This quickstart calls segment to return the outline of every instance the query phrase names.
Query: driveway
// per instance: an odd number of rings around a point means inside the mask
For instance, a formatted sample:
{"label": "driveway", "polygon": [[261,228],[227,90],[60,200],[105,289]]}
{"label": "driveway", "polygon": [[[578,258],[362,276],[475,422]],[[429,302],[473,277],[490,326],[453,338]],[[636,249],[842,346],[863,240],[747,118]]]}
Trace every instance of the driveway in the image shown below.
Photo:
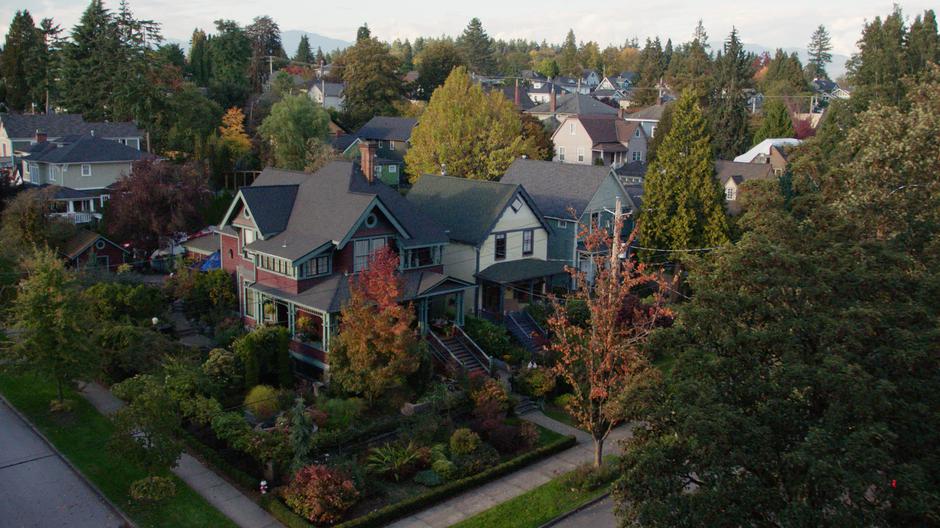
{"label": "driveway", "polygon": [[613,500],[609,497],[573,515],[554,525],[554,528],[581,528],[585,527],[596,528],[617,528],[617,522],[613,512]]}
{"label": "driveway", "polygon": [[0,399],[0,524],[5,528],[36,528],[57,527],[80,528],[115,528],[123,526],[122,521],[100,497],[16,414],[10,409],[4,401]]}

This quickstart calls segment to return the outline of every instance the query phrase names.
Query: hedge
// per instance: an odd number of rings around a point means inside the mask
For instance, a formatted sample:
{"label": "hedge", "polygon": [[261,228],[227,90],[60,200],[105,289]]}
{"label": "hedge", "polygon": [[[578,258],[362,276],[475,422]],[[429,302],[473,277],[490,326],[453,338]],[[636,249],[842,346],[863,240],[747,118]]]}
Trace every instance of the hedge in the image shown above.
{"label": "hedge", "polygon": [[[566,436],[549,444],[531,451],[477,474],[461,479],[445,483],[424,493],[385,507],[354,519],[335,525],[334,528],[375,528],[385,526],[401,518],[452,497],[533,463],[539,460],[574,446],[577,442],[575,436]],[[280,501],[269,495],[262,497],[262,506],[289,528],[314,528],[314,526],[295,513]]]}
{"label": "hedge", "polygon": [[190,449],[195,452],[210,465],[225,475],[236,484],[246,490],[250,491],[254,491],[258,489],[260,481],[247,473],[229,463],[213,449],[205,444],[193,435],[187,431],[183,431],[182,436],[183,440]]}

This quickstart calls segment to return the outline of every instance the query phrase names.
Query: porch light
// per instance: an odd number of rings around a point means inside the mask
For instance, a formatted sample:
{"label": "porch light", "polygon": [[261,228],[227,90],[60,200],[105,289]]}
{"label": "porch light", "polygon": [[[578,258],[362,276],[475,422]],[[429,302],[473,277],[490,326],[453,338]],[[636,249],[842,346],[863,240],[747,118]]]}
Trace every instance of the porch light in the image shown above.
{"label": "porch light", "polygon": [[151,320],[153,326],[157,326],[159,322],[159,318],[157,317],[153,317]]}

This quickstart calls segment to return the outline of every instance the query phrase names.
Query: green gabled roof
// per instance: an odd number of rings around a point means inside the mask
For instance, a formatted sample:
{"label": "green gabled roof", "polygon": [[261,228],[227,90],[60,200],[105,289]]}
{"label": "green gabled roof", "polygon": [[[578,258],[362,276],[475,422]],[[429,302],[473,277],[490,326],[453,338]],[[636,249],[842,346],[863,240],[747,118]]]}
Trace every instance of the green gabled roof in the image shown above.
{"label": "green gabled roof", "polygon": [[476,274],[477,278],[483,280],[500,284],[508,284],[521,281],[553,276],[567,273],[566,268],[567,262],[559,261],[549,261],[531,258],[518,260],[499,262],[488,267]]}
{"label": "green gabled roof", "polygon": [[[430,217],[446,229],[451,240],[476,246],[483,242],[511,200],[521,189],[520,185],[445,176],[424,175],[414,185],[407,195],[407,200],[413,204],[424,214]],[[529,203],[530,207],[534,210],[534,204]]]}

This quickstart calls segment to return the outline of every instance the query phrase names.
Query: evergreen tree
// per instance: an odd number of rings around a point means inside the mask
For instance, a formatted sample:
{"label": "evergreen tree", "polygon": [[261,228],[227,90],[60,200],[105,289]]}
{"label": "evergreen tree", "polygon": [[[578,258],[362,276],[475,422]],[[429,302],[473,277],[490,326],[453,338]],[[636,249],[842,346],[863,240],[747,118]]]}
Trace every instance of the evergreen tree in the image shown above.
{"label": "evergreen tree", "polygon": [[496,69],[496,62],[494,57],[493,42],[484,30],[481,21],[477,18],[473,18],[457,40],[457,44],[463,55],[466,64],[471,72],[480,75],[486,75],[494,73]]}
{"label": "evergreen tree", "polygon": [[358,41],[345,55],[346,64],[343,77],[345,83],[344,94],[344,111],[351,126],[357,128],[376,115],[396,115],[395,104],[402,99],[404,87],[398,72],[399,68],[399,61],[392,56],[387,45],[374,38]]}
{"label": "evergreen tree", "polygon": [[195,29],[191,38],[188,62],[189,73],[193,82],[199,86],[204,87],[208,85],[211,73],[211,69],[208,40],[205,32],[199,29]]}
{"label": "evergreen tree", "polygon": [[43,35],[35,25],[29,12],[24,10],[16,12],[11,22],[4,44],[2,58],[0,58],[0,73],[5,80],[6,92],[6,102],[10,110],[29,110],[34,106],[41,106],[44,98],[44,91],[36,92],[33,88],[37,85],[43,85],[45,74],[41,64],[36,63],[44,51]]}
{"label": "evergreen tree", "polygon": [[709,47],[708,40],[708,36],[703,24],[703,20],[700,18],[693,33],[693,37],[692,42],[699,45],[704,49],[706,49]]}
{"label": "evergreen tree", "polygon": [[908,73],[907,58],[904,47],[907,32],[900,7],[896,5],[894,11],[884,19],[877,17],[865,25],[858,46],[859,51],[847,62],[848,77],[854,88],[852,96],[853,105],[859,110],[866,110],[871,103],[878,102],[897,106],[904,98],[903,76]]}
{"label": "evergreen tree", "polygon": [[713,87],[713,66],[711,57],[708,51],[707,35],[700,19],[691,41],[681,46],[679,50],[673,52],[673,56],[670,60],[667,75],[671,88],[679,93],[683,92],[687,89],[693,90],[700,98],[700,103],[704,104]]}
{"label": "evergreen tree", "polygon": [[831,50],[832,48],[830,36],[825,26],[820,24],[812,35],[808,48],[808,59],[807,68],[813,79],[818,78],[828,78],[826,71],[826,67],[832,60]]}
{"label": "evergreen tree", "polygon": [[326,57],[323,52],[321,47],[318,46],[318,47],[315,58],[315,64],[319,66],[320,64],[324,64],[329,61],[327,61]]}
{"label": "evergreen tree", "polygon": [[530,140],[523,137],[523,125],[513,103],[497,90],[486,94],[479,85],[473,82],[465,68],[459,67],[452,71],[446,82],[434,92],[412,135],[412,145],[405,156],[406,166],[413,182],[422,174],[439,174],[444,167],[448,174],[474,179],[494,180],[502,176],[513,160],[524,154],[537,158],[538,152]]}
{"label": "evergreen tree", "polygon": [[778,99],[773,99],[764,105],[763,111],[764,115],[759,128],[754,136],[753,142],[755,145],[768,138],[790,138],[795,137],[795,132],[789,112],[785,105]]}
{"label": "evergreen tree", "polygon": [[104,7],[101,0],[92,0],[72,31],[70,41],[63,46],[59,88],[61,96],[61,103],[68,111],[82,114],[87,120],[105,120],[111,117],[108,111],[118,80],[114,74],[114,68],[118,60],[120,43],[115,22],[111,12]]}
{"label": "evergreen tree", "polygon": [[[650,163],[644,185],[644,207],[639,220],[640,246],[662,250],[682,250],[718,246],[728,241],[728,227],[722,191],[715,177],[714,159],[707,123],[693,93],[687,90],[674,105],[671,128],[664,136],[656,152],[656,159]],[[647,261],[662,261],[664,254],[657,251],[640,251],[641,258]]]}
{"label": "evergreen tree", "polygon": [[634,104],[641,105],[657,104],[659,97],[659,90],[660,82],[665,72],[662,67],[663,61],[663,53],[660,41],[658,37],[654,40],[647,39],[644,48],[640,54],[638,72],[638,79],[635,85],[635,94],[633,100]]}
{"label": "evergreen tree", "polygon": [[366,23],[358,28],[357,33],[356,39],[356,43],[366,40],[371,39],[371,31]]}
{"label": "evergreen tree", "polygon": [[307,34],[302,35],[296,51],[292,59],[293,61],[301,63],[306,63],[306,65],[313,64],[315,61],[315,57],[311,48]]}
{"label": "evergreen tree", "polygon": [[753,75],[751,58],[744,50],[736,29],[734,27],[715,61],[716,83],[710,107],[710,115],[711,133],[716,155],[720,159],[730,159],[744,152],[750,145],[749,120],[744,89],[751,88]]}
{"label": "evergreen tree", "polygon": [[776,96],[785,95],[796,95],[808,90],[804,75],[803,68],[796,53],[786,54],[783,50],[778,48],[773,57],[767,64],[767,69],[760,83],[764,94]]}
{"label": "evergreen tree", "polygon": [[562,75],[580,78],[581,74],[581,69],[578,58],[578,48],[573,30],[569,29],[564,43],[562,46],[558,61],[560,69]]}
{"label": "evergreen tree", "polygon": [[223,107],[242,106],[249,93],[248,70],[252,54],[252,42],[243,29],[235,21],[225,20],[216,20],[217,33],[208,42],[211,71],[209,86],[210,96]]}
{"label": "evergreen tree", "polygon": [[926,10],[922,15],[917,15],[910,28],[907,40],[907,50],[909,69],[913,74],[917,75],[925,71],[929,63],[940,63],[940,35],[938,35],[938,27],[934,10]]}

